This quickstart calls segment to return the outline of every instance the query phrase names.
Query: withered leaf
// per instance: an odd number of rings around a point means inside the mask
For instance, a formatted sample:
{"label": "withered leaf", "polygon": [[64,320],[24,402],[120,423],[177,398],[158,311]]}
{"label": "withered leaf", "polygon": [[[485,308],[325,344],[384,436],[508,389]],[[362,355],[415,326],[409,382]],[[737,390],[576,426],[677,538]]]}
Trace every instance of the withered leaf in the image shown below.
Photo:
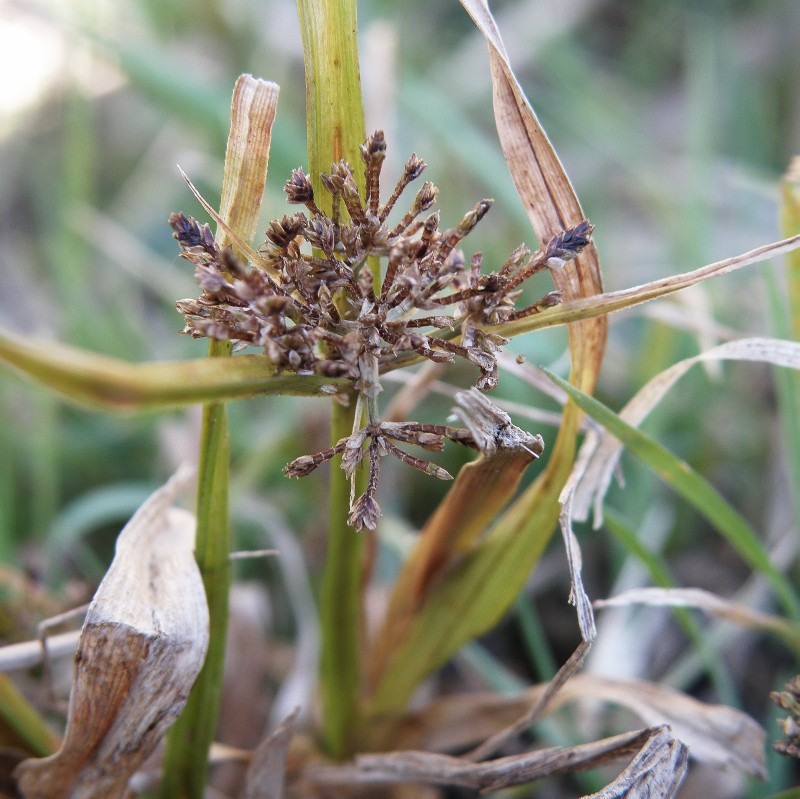
{"label": "withered leaf", "polygon": [[208,612],[203,585],[193,554],[195,527],[193,515],[170,504],[189,481],[191,470],[182,469],[142,505],[118,537],[115,557],[89,608],[78,648],[65,737],[61,749],[49,758],[25,760],[15,771],[20,791],[27,799],[111,799],[128,795],[128,781],[179,714],[204,661],[208,643]]}

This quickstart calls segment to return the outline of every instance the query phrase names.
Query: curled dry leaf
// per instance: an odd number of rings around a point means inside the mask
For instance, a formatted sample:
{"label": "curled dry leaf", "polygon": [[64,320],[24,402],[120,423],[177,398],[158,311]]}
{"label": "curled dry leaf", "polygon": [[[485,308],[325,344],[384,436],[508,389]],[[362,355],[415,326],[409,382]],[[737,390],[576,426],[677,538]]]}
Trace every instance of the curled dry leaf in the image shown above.
{"label": "curled dry leaf", "polygon": [[565,686],[557,697],[557,701],[564,702],[579,698],[588,698],[619,704],[634,712],[647,724],[668,724],[675,736],[688,746],[690,755],[699,761],[720,767],[736,768],[750,775],[765,777],[765,732],[759,724],[744,712],[722,705],[706,704],[674,689],[644,681],[617,681],[589,675],[578,675]]}
{"label": "curled dry leaf", "polygon": [[60,750],[49,758],[24,760],[15,773],[21,793],[28,799],[107,799],[126,795],[128,781],[179,714],[204,661],[208,645],[208,612],[204,589],[193,554],[195,529],[194,517],[186,511],[170,507],[176,495],[188,485],[192,470],[182,469],[142,505],[118,537],[115,557],[87,612],[78,649],[65,738]]}
{"label": "curled dry leaf", "polygon": [[583,799],[649,799],[656,796],[665,799],[675,796],[684,778],[688,763],[688,749],[682,742],[674,738],[667,727],[654,729],[653,734],[628,767],[610,784],[600,791]]}
{"label": "curled dry leaf", "polygon": [[[680,361],[651,379],[626,405],[619,413],[620,418],[634,426],[638,426],[678,380],[694,365],[702,361],[733,360],[761,362],[789,368],[800,369],[800,343],[777,339],[757,338],[747,338],[725,343],[693,357]],[[594,527],[602,525],[602,503],[624,446],[609,432],[603,432],[598,436],[589,436],[583,446],[579,460],[586,463],[583,474],[577,475],[574,500],[574,515],[577,520],[587,519],[590,505],[594,504]]]}
{"label": "curled dry leaf", "polygon": [[[559,520],[567,556],[571,587],[569,600],[576,608],[583,642],[593,642],[597,634],[591,603],[582,581],[582,557],[579,543],[572,526],[573,506],[575,491],[587,467],[588,458],[582,447],[559,497],[561,508]],[[587,440],[594,440],[596,434],[591,430],[587,435]]]}

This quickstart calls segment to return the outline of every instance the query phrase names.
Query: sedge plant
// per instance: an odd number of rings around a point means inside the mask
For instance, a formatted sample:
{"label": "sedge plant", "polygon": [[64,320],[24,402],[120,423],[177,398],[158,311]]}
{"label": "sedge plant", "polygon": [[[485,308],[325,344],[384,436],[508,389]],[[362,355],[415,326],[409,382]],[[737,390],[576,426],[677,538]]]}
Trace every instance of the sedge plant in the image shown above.
{"label": "sedge plant", "polygon": [[[135,366],[70,348],[1,335],[2,360],[70,399],[106,410],[168,408],[204,402],[198,473],[196,557],[202,573],[210,615],[210,643],[206,660],[182,715],[168,735],[161,797],[202,797],[219,708],[231,572],[227,401],[276,394],[314,396],[331,406],[330,446],[316,453],[299,453],[284,469],[289,478],[315,479],[318,468],[329,468],[329,505],[325,563],[319,595],[322,649],[319,676],[318,750],[336,762],[362,751],[395,749],[402,738],[406,709],[416,688],[468,642],[494,626],[512,605],[559,524],[565,533],[581,633],[587,648],[597,634],[571,530],[572,494],[586,464],[575,458],[583,416],[586,412],[674,485],[769,583],[787,618],[769,629],[797,652],[800,606],[794,586],[770,562],[756,533],[710,486],[629,423],[592,399],[605,348],[608,314],[673,292],[800,246],[798,231],[787,230],[787,240],[700,269],[617,292],[604,293],[593,228],[513,72],[489,8],[482,0],[461,0],[488,44],[499,141],[539,247],[518,246],[498,265],[468,251],[468,235],[492,209],[492,200],[479,198],[451,228],[435,210],[438,188],[421,178],[427,164],[416,153],[408,156],[398,181],[387,187],[381,173],[388,146],[383,131],[365,131],[359,72],[356,10],[354,0],[297,0],[305,61],[308,165],[285,178],[286,201],[298,210],[269,222],[264,242],[254,241],[268,169],[272,125],[280,125],[277,86],[243,75],[234,92],[221,204],[214,210],[186,178],[216,227],[176,211],[168,220],[183,258],[193,265],[201,294],[177,302],[188,335],[209,340],[207,360]],[[453,485],[422,531],[397,576],[377,632],[366,636],[363,605],[381,511],[377,496],[385,456]],[[570,379],[549,376],[567,398],[555,441],[523,432],[485,396],[497,385],[502,349],[511,337],[558,325],[568,326]],[[421,363],[445,365],[458,359],[473,368],[474,388],[459,398],[460,424],[388,419],[382,402],[385,374]],[[659,727],[606,745],[612,751],[671,752],[654,778],[672,796],[686,771],[686,747]],[[445,444],[475,449],[479,454],[454,477],[434,461]],[[753,358],[793,369],[800,364],[797,346],[766,344]],[[522,299],[526,281],[549,272],[554,286],[537,300]],[[476,787],[513,785],[531,778],[521,767],[509,782],[475,772]],[[520,480],[546,447],[550,457],[531,484],[518,494]],[[524,717],[523,729],[551,702],[562,681],[532,701],[536,712]],[[314,777],[335,784],[347,777],[334,769]],[[503,744],[494,741],[476,759],[490,758]],[[34,724],[39,755],[48,744]],[[633,761],[633,775],[646,773],[644,762]],[[436,780],[421,766],[413,778]],[[758,758],[742,767],[758,774]]]}

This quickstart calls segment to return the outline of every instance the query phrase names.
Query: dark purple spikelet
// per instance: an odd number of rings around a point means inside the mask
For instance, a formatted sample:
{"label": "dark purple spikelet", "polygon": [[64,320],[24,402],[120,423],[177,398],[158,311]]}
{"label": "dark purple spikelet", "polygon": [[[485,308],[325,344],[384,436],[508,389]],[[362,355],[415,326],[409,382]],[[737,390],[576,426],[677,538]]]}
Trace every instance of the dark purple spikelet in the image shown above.
{"label": "dark purple spikelet", "polygon": [[168,220],[168,224],[173,230],[173,236],[184,250],[200,249],[210,254],[216,254],[218,250],[212,233],[208,224],[200,224],[193,217],[188,217],[182,213],[172,213]]}
{"label": "dark purple spikelet", "polygon": [[588,220],[584,220],[576,226],[566,230],[551,239],[546,249],[546,260],[549,267],[554,268],[559,268],[567,262],[576,258],[591,241],[591,237],[594,227]]}

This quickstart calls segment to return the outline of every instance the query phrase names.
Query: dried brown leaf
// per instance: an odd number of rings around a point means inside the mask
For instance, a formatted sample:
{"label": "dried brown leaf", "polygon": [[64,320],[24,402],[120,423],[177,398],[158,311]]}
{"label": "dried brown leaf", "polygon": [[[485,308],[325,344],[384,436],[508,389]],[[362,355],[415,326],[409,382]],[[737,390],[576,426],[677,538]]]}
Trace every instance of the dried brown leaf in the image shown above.
{"label": "dried brown leaf", "polygon": [[194,516],[171,505],[176,495],[187,486],[192,471],[183,469],[141,506],[118,537],[115,557],[88,610],[78,650],[66,732],[62,748],[49,758],[25,760],[15,772],[22,795],[34,799],[102,799],[125,795],[129,778],[152,751],[181,711],[204,660],[208,644],[208,612],[204,588],[194,556]]}
{"label": "dried brown leaf", "polygon": [[600,791],[583,799],[651,799],[655,797],[666,799],[675,796],[684,778],[688,763],[688,749],[682,742],[674,738],[667,728],[659,728],[627,768],[610,784]]}
{"label": "dried brown leaf", "polygon": [[[571,678],[544,708],[547,714],[565,705],[584,699],[621,705],[636,713],[644,723],[653,726],[669,725],[674,735],[688,746],[692,757],[718,767],[733,767],[752,775],[763,776],[765,767],[764,730],[744,712],[726,706],[705,704],[673,689],[642,681],[617,681],[580,673]],[[435,749],[441,751],[464,748],[493,735],[512,724],[531,708],[543,704],[543,695],[548,688],[547,684],[534,686],[514,697],[491,694],[468,694],[440,698],[422,710],[406,716],[393,730],[394,740],[403,747]]]}
{"label": "dried brown leaf", "polygon": [[[405,782],[457,786],[474,789],[484,792],[525,784],[540,779],[605,764],[629,756],[644,746],[646,751],[652,740],[669,740],[669,733],[662,728],[641,730],[573,747],[556,747],[500,758],[482,763],[475,763],[465,759],[427,752],[413,751],[358,756],[353,765],[312,767],[303,776],[304,781],[328,786],[339,785],[401,783]],[[643,768],[652,768],[652,756],[643,763]],[[648,779],[646,774],[639,774],[642,780]]]}
{"label": "dried brown leaf", "polygon": [[[563,231],[581,223],[585,216],[571,184],[557,156],[513,73],[496,24],[485,0],[460,0],[487,41],[490,57],[494,97],[495,120],[504,155],[519,195],[536,234],[541,242],[546,242]],[[607,321],[603,317],[570,325],[570,348],[573,371],[572,381],[586,393],[592,393],[601,363],[607,334]],[[602,279],[595,246],[590,244],[568,268],[552,271],[552,277],[565,302],[602,293]]]}
{"label": "dried brown leaf", "polygon": [[690,755],[699,761],[721,767],[732,767],[754,776],[765,776],[764,729],[748,715],[731,707],[703,703],[677,690],[645,681],[616,681],[588,675],[578,675],[566,685],[556,698],[559,703],[585,697],[621,705],[636,713],[646,724],[654,725],[668,724],[675,736],[688,746]]}

